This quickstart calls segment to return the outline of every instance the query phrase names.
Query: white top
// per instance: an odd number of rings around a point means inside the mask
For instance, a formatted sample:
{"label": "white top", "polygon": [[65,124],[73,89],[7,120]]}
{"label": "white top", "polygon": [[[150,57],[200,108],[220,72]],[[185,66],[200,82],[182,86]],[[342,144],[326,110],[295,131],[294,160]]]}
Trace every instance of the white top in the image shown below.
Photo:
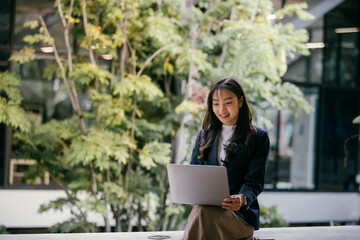
{"label": "white top", "polygon": [[225,125],[222,125],[222,127],[219,138],[218,143],[218,152],[217,154],[219,165],[223,165],[222,164],[221,160],[225,160],[226,156],[225,148],[229,143],[235,129],[236,125],[229,126]]}

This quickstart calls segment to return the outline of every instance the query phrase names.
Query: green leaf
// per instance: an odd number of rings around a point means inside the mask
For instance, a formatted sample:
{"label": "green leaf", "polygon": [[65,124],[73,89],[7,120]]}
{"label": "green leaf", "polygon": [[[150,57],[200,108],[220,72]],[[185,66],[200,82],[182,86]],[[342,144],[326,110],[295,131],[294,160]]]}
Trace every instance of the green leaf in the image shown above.
{"label": "green leaf", "polygon": [[104,48],[114,45],[110,37],[105,34],[102,33],[102,31],[101,26],[99,26],[88,23],[87,26],[88,35],[84,37],[84,38],[80,45],[85,48],[91,48],[95,49]]}
{"label": "green leaf", "polygon": [[150,38],[156,40],[162,46],[171,44],[175,42],[180,42],[182,38],[181,37],[178,32],[178,26],[175,25],[171,18],[167,17],[153,15],[146,18],[146,21],[145,19],[147,25],[145,34]]}
{"label": "green leaf", "polygon": [[192,112],[190,113],[196,114],[203,108],[202,106],[196,103],[191,100],[184,100],[175,108],[175,112],[178,114],[188,112]]}
{"label": "green leaf", "polygon": [[24,23],[24,27],[28,28],[33,29],[37,28],[39,25],[39,21],[37,20],[33,21],[29,21]]}
{"label": "green leaf", "polygon": [[150,77],[146,75],[144,75],[138,76],[129,74],[128,76],[124,78],[118,83],[114,86],[114,93],[115,95],[119,95],[124,98],[134,96],[139,100],[146,101],[153,101],[157,98],[163,97],[164,95],[162,91],[152,82]]}
{"label": "green leaf", "polygon": [[31,61],[35,59],[35,51],[33,48],[25,47],[18,52],[19,53],[12,54],[10,58],[9,57],[9,61],[13,61],[19,63],[19,64],[23,64],[27,62]]}
{"label": "green leaf", "polygon": [[287,16],[290,17],[294,14],[295,14],[302,20],[309,20],[314,19],[314,16],[311,14],[303,10],[308,8],[308,6],[306,2],[300,2],[302,3],[287,4],[282,8],[276,12],[276,15],[280,18]]}
{"label": "green leaf", "polygon": [[98,199],[92,196],[87,196],[86,199],[80,202],[79,201],[79,206],[83,208],[88,212],[94,212],[99,213],[104,217],[108,215],[106,204],[104,201],[105,200]]}
{"label": "green leaf", "polygon": [[14,128],[18,128],[22,131],[27,133],[30,129],[30,123],[27,118],[25,111],[18,106],[20,105],[9,103],[8,104],[4,98],[0,98],[0,123],[3,123]]}
{"label": "green leaf", "polygon": [[14,128],[18,128],[24,132],[28,132],[30,129],[30,121],[28,120],[25,112],[20,106],[22,98],[20,91],[18,87],[20,84],[20,80],[18,76],[7,71],[0,74],[0,93],[4,93],[4,97],[0,97],[0,123],[4,123],[6,125],[11,126]]}
{"label": "green leaf", "polygon": [[353,120],[353,124],[360,124],[360,115],[358,116],[354,119]]}
{"label": "green leaf", "polygon": [[130,194],[131,192],[135,198],[139,198],[141,199],[144,194],[151,192],[153,188],[151,176],[147,173],[144,173],[144,172],[140,170],[135,170],[137,171],[131,171],[130,173],[128,190]]}
{"label": "green leaf", "polygon": [[98,79],[101,85],[107,86],[109,85],[109,81],[114,77],[109,71],[99,68],[99,66],[89,63],[80,63],[75,65],[74,66],[74,70],[71,72],[70,77],[76,81],[85,86],[88,86],[93,83],[94,79]]}
{"label": "green leaf", "polygon": [[158,164],[165,165],[170,162],[171,145],[167,143],[160,143],[156,141],[148,143],[141,149],[139,157],[140,159],[140,164],[147,169],[150,169]]}
{"label": "green leaf", "polygon": [[107,169],[111,166],[113,166],[112,159],[113,159],[120,163],[125,164],[130,156],[129,155],[129,150],[135,148],[134,144],[126,134],[121,135],[111,131],[105,130],[90,129],[90,133],[86,136],[82,136],[74,140],[66,151],[65,154],[65,159],[69,164],[74,165],[81,163],[85,165],[89,165],[90,161],[95,161],[95,166],[102,171]]}

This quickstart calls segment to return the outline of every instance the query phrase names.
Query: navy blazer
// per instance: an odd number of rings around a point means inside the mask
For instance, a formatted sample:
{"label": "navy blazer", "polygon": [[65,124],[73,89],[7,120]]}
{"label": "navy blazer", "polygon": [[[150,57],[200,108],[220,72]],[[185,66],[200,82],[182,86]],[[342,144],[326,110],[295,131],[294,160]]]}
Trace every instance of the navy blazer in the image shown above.
{"label": "navy blazer", "polygon": [[[255,138],[254,149],[250,156],[246,154],[244,149],[240,147],[234,149],[233,159],[228,163],[224,164],[227,170],[230,191],[230,195],[242,193],[246,195],[247,199],[247,205],[241,207],[239,211],[236,211],[248,224],[255,227],[255,230],[259,229],[259,213],[260,211],[257,196],[263,191],[264,181],[270,144],[267,132],[260,128],[257,127],[257,133]],[[197,137],[194,149],[193,150],[191,160],[191,164],[219,165],[217,157],[219,132],[211,148],[206,161],[203,163],[198,159],[199,153],[199,143],[203,130],[201,130]]]}

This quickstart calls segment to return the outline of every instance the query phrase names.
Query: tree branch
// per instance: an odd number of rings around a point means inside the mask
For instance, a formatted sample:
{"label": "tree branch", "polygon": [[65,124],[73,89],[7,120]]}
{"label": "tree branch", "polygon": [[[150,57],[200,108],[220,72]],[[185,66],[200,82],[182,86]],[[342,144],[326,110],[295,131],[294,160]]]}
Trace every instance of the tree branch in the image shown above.
{"label": "tree branch", "polygon": [[[89,35],[87,26],[88,22],[87,20],[86,5],[86,0],[82,0],[82,12],[83,16],[84,30],[87,37]],[[90,62],[95,65],[96,65],[95,57],[94,56],[94,52],[92,48],[90,46],[89,48],[89,54]]]}
{"label": "tree branch", "polygon": [[[95,196],[97,193],[97,187],[96,176],[93,164],[93,163],[92,159],[89,163],[89,165],[91,173],[91,186],[92,192]],[[88,24],[87,20],[86,5],[86,1],[84,0],[82,0],[82,6],[83,21],[85,34],[88,36],[89,33],[88,32],[87,24]],[[93,50],[90,46],[89,50],[89,54],[90,60],[92,64],[97,65],[95,59]],[[95,79],[95,87],[97,91],[98,89],[98,79]],[[96,114],[98,115],[98,111]]]}
{"label": "tree branch", "polygon": [[163,47],[159,49],[155,52],[146,60],[144,64],[139,71],[138,70],[137,76],[140,76],[144,70],[147,65],[159,54],[163,51],[175,45],[175,43],[165,46],[163,46]]}
{"label": "tree branch", "polygon": [[[69,191],[63,183],[57,179],[55,175],[42,163],[39,161],[36,162],[42,167],[49,173],[50,177],[65,193],[70,202],[76,207],[79,212],[81,216],[85,217],[85,213],[83,213],[82,209],[76,204],[77,200],[78,202],[79,200],[75,198],[71,195]],[[89,232],[85,226],[79,221],[80,225],[81,223],[81,227],[85,232]],[[71,212],[73,213],[73,211],[71,208]]]}
{"label": "tree branch", "polygon": [[[73,95],[71,90],[70,89],[63,64],[62,63],[59,55],[55,44],[54,41],[51,41],[50,45],[54,50],[54,55],[57,63],[60,69],[62,77],[66,88],[69,94],[70,100],[72,104],[73,109],[76,111],[77,111],[75,100]],[[44,20],[42,16],[40,14],[38,17],[43,28],[46,34],[49,39],[51,38],[51,36],[48,30]]]}
{"label": "tree branch", "polygon": [[[73,83],[71,90],[68,83],[68,79],[66,75],[64,67],[61,61],[61,59],[59,55],[54,41],[51,41],[50,45],[51,45],[54,51],[54,53],[55,59],[61,71],[62,78],[68,93],[74,111],[77,112],[80,120],[81,129],[84,135],[87,135],[85,124],[80,106],[79,104],[75,86]],[[38,17],[43,28],[46,34],[50,40],[51,36],[48,30],[45,22],[42,16],[40,14]],[[76,95],[73,95],[75,91]]]}
{"label": "tree branch", "polygon": [[[63,13],[60,0],[57,0],[57,4],[60,17],[64,28],[65,28],[64,35],[65,42],[67,51],[68,69],[68,75],[71,82],[71,85],[72,93],[74,97],[74,102],[76,105],[76,110],[77,108],[79,112],[79,116],[81,116],[81,121],[82,129],[85,130],[85,124],[83,121],[80,105],[78,100],[78,96],[75,84],[73,79],[70,78],[70,77],[72,70],[72,51],[70,42],[69,33],[70,23],[66,21],[65,17]],[[68,16],[71,17],[71,16],[74,0],[71,0],[69,10]]]}
{"label": "tree branch", "polygon": [[128,8],[127,9],[128,4],[128,0],[125,0],[125,5],[124,20],[122,23],[122,29],[125,42],[124,43],[121,49],[121,53],[120,60],[119,64],[120,64],[121,79],[123,79],[125,75],[125,66],[127,50],[127,46],[126,42],[128,41],[127,38],[127,33],[126,28],[128,16],[127,12]]}

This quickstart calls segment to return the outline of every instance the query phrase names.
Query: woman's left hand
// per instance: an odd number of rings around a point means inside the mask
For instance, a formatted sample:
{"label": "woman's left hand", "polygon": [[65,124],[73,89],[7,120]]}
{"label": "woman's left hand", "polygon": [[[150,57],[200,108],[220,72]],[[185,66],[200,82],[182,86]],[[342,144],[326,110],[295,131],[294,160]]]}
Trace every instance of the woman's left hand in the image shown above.
{"label": "woman's left hand", "polygon": [[222,204],[222,208],[225,209],[229,210],[236,211],[240,210],[241,206],[245,204],[246,200],[246,198],[244,194],[239,194],[235,195],[232,195],[224,200]]}

